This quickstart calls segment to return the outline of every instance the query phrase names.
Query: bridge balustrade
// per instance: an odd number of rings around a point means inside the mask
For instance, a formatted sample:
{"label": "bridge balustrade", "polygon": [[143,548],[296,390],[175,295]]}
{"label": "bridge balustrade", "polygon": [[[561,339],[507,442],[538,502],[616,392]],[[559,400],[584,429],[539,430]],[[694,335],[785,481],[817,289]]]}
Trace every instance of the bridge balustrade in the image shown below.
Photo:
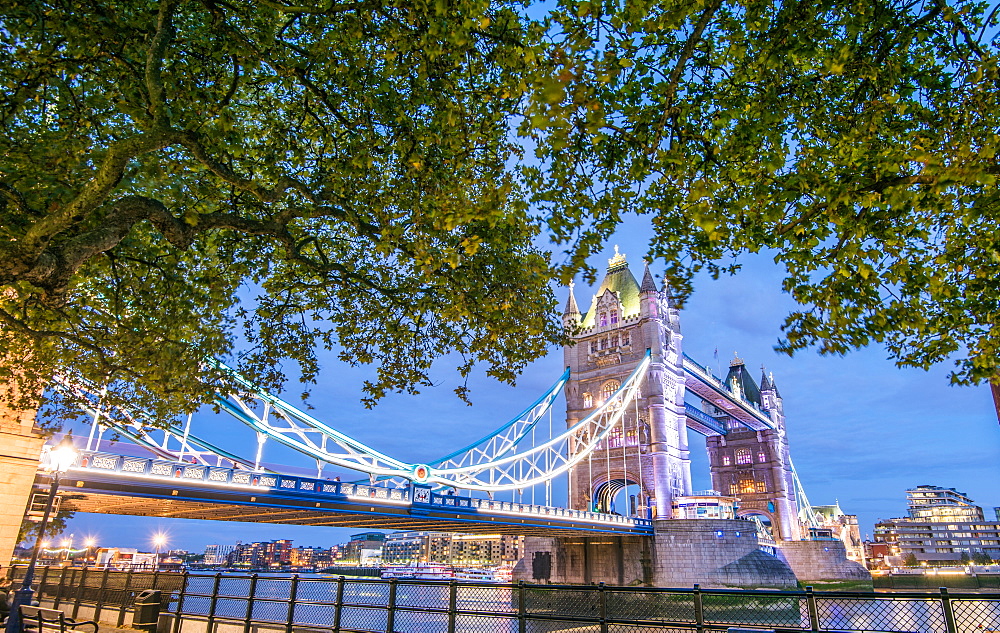
{"label": "bridge balustrade", "polygon": [[[93,618],[121,628],[139,590],[152,586],[164,590],[161,630],[173,633],[211,633],[320,631],[366,633],[494,632],[498,633],[571,631],[612,632],[719,632],[738,627],[782,632],[937,633],[995,633],[1000,627],[1000,596],[994,594],[952,593],[943,588],[933,592],[819,592],[807,587],[802,591],[643,588],[596,585],[487,584],[467,582],[234,573],[131,573],[73,568],[41,568],[38,597],[43,605],[60,607],[76,617]],[[12,581],[23,575],[23,566],[13,570]]]}
{"label": "bridge balustrade", "polygon": [[[257,472],[240,469],[89,451],[83,451],[78,460],[76,468],[133,477],[166,480],[177,482],[254,490],[266,489],[270,492],[317,498],[329,497],[369,503],[405,505],[420,507],[445,508],[462,512],[518,516],[549,517],[599,525],[632,527],[652,531],[652,521],[614,514],[576,510],[549,506],[468,497],[432,491],[429,486],[414,485],[398,488],[295,476],[268,472]],[[414,494],[417,489],[425,491],[423,495]]]}

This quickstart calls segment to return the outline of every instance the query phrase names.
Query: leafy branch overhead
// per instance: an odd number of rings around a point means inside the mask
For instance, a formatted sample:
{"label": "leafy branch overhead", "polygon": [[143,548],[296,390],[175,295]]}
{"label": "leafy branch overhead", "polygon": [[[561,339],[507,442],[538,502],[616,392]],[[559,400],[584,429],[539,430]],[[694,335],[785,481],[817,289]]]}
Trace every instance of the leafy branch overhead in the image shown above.
{"label": "leafy branch overhead", "polygon": [[[266,388],[281,388],[289,360],[306,383],[318,375],[317,348],[335,349],[344,361],[378,368],[365,387],[370,405],[387,392],[427,386],[432,363],[454,352],[463,375],[479,362],[504,381],[563,339],[549,282],[568,279],[631,212],[653,215],[651,254],[661,260],[678,295],[688,295],[696,271],[727,272],[742,252],[771,252],[788,270],[785,288],[804,307],[786,320],[786,351],[813,346],[831,354],[881,341],[901,363],[923,367],[956,356],[958,381],[975,381],[997,373],[1000,239],[997,229],[997,98],[996,11],[978,2],[642,0],[627,3],[567,1],[536,6],[502,0],[366,1],[293,5],[281,0],[162,0],[156,5],[128,0],[98,0],[83,6],[51,0],[5,5],[0,16],[0,337],[5,381],[17,379],[26,406],[53,372],[69,368],[95,383],[110,383],[109,400],[130,400],[165,416],[198,406],[225,379],[200,362],[208,355],[223,358]],[[549,240],[567,252],[560,265],[538,246]]]}
{"label": "leafy branch overhead", "polygon": [[480,361],[499,379],[512,381],[523,365],[562,337],[553,313],[548,256],[531,245],[539,229],[527,214],[506,163],[515,150],[507,120],[518,106],[529,66],[524,52],[537,44],[540,34],[507,3],[346,3],[315,10],[267,2],[218,3],[165,0],[152,11],[148,3],[107,1],[79,7],[56,2],[17,3],[4,9],[0,34],[0,114],[2,158],[0,267],[2,339],[8,357],[26,359],[4,367],[17,372],[28,396],[58,368],[70,368],[96,383],[115,384],[108,398],[134,399],[163,415],[196,406],[222,378],[200,363],[205,356],[229,357],[239,349],[238,368],[267,387],[278,388],[284,379],[282,360],[296,360],[303,381],[316,377],[316,347],[335,349],[344,361],[379,368],[365,388],[372,403],[389,390],[413,390],[427,383],[432,361],[458,351],[463,375]]}
{"label": "leafy branch overhead", "polygon": [[736,269],[740,253],[765,252],[788,271],[783,288],[803,307],[786,318],[780,349],[790,353],[809,347],[837,354],[878,341],[902,365],[922,367],[955,358],[954,382],[968,383],[996,377],[1000,352],[1000,218],[997,187],[1000,116],[998,105],[997,5],[965,0],[834,0],[656,2],[647,0],[619,5],[595,2],[564,3],[552,18],[562,36],[552,55],[558,64],[558,98],[543,112],[552,123],[542,132],[521,128],[536,138],[541,168],[532,172],[536,200],[548,214],[550,230],[571,250],[578,264],[598,247],[628,212],[652,215],[651,255],[663,260],[676,291],[685,296],[695,271],[706,269],[716,275]]}

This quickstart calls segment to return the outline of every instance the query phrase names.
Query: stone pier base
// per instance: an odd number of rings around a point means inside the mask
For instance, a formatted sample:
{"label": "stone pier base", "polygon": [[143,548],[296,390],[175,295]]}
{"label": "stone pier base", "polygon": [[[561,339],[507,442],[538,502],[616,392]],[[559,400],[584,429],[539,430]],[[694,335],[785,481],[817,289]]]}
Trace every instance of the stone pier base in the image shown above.
{"label": "stone pier base", "polygon": [[653,586],[653,540],[647,537],[627,537],[598,535],[590,537],[525,537],[522,557],[514,571],[514,581],[523,580],[527,582],[545,582],[553,584],[587,584],[603,582],[610,585],[627,586]]}
{"label": "stone pier base", "polygon": [[862,565],[847,558],[845,544],[839,540],[825,540],[821,541],[805,541],[783,542],[778,553],[789,565],[802,585],[811,585],[820,590],[863,590],[872,588],[872,578],[870,572]]}
{"label": "stone pier base", "polygon": [[797,587],[797,579],[791,568],[779,557],[760,551],[754,526],[746,521],[719,519],[682,519],[678,520],[659,520],[654,523],[656,560],[654,577],[656,586],[689,588],[698,583],[704,588],[765,588],[784,589]]}

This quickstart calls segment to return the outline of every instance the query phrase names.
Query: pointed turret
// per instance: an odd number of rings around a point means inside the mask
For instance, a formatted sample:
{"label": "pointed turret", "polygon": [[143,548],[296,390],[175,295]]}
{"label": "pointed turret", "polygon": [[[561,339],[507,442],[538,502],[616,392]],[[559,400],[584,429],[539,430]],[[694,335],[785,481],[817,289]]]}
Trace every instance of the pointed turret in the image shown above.
{"label": "pointed turret", "polygon": [[642,293],[656,292],[656,287],[655,282],[649,268],[648,260],[645,264],[644,273],[639,291]]}
{"label": "pointed turret", "polygon": [[774,394],[777,398],[781,397],[773,377],[773,372],[769,374],[768,380],[770,387],[770,389],[773,390]]}
{"label": "pointed turret", "polygon": [[565,309],[563,315],[564,326],[568,326],[578,324],[581,316],[575,297],[574,290],[575,283],[571,281],[569,285],[569,293]]}
{"label": "pointed turret", "polygon": [[760,388],[761,392],[773,389],[773,385],[770,380],[767,374],[765,367],[763,365],[761,366],[762,374],[760,384]]}

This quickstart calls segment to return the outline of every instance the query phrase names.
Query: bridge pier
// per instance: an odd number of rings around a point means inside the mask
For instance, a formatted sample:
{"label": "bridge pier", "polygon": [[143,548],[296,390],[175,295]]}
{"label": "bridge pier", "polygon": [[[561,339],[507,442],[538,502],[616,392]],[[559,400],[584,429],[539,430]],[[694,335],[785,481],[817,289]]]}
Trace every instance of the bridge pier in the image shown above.
{"label": "bridge pier", "polygon": [[561,584],[587,584],[603,582],[612,585],[688,588],[696,584],[706,588],[760,588],[793,589],[802,584],[848,586],[858,589],[872,586],[870,574],[862,566],[847,559],[846,550],[840,541],[806,541],[784,542],[773,555],[760,550],[755,527],[746,521],[722,519],[677,519],[654,521],[655,537],[526,537],[524,545],[524,557],[515,569],[515,580]]}

